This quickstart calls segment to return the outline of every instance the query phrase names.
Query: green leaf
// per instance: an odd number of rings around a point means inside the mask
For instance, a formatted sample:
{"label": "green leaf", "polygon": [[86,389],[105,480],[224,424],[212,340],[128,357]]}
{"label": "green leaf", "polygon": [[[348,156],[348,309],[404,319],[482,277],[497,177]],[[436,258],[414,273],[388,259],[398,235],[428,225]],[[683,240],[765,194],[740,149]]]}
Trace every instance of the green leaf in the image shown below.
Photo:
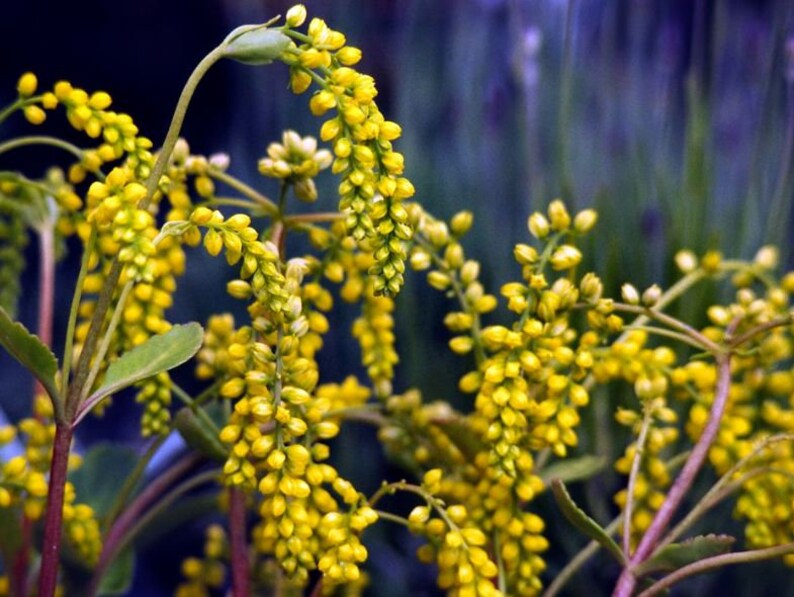
{"label": "green leaf", "polygon": [[224,56],[245,64],[254,65],[261,65],[268,64],[279,58],[291,43],[290,38],[277,29],[271,29],[261,25],[245,25],[237,28],[230,33],[226,40],[224,51]]}
{"label": "green leaf", "polygon": [[78,500],[91,506],[99,519],[104,518],[112,507],[125,481],[135,468],[139,459],[137,452],[133,448],[107,443],[100,443],[93,446],[84,456],[82,466],[71,474],[70,479],[74,485]]}
{"label": "green leaf", "polygon": [[174,420],[174,425],[189,446],[203,455],[220,462],[226,461],[229,452],[220,441],[218,435],[218,428],[213,422],[198,415],[188,407],[183,407],[177,414]]}
{"label": "green leaf", "polygon": [[56,413],[62,412],[59,392],[56,383],[56,375],[58,371],[58,363],[56,358],[49,348],[35,335],[29,332],[21,323],[13,321],[5,310],[0,307],[0,344],[18,361],[36,377],[51,397]]}
{"label": "green leaf", "polygon": [[114,560],[103,576],[98,592],[99,595],[121,595],[126,594],[131,587],[134,575],[135,561],[135,552],[130,547],[121,551]]}
{"label": "green leaf", "polygon": [[621,565],[625,565],[625,556],[617,544],[601,526],[576,505],[570,496],[563,482],[559,479],[552,479],[551,486],[555,498],[564,515],[573,526],[589,537],[597,542],[616,558]]}
{"label": "green leaf", "polygon": [[552,479],[558,479],[564,482],[569,482],[587,479],[600,472],[606,464],[606,459],[600,456],[586,455],[581,457],[562,460],[554,463],[542,469],[539,474],[540,477],[546,484]]}
{"label": "green leaf", "polygon": [[693,537],[682,542],[669,544],[661,548],[650,558],[636,568],[636,575],[640,576],[659,572],[676,570],[682,567],[702,559],[723,554],[729,552],[735,540],[733,536],[710,534]]}
{"label": "green leaf", "polygon": [[73,424],[74,426],[103,399],[135,383],[176,367],[190,359],[200,348],[203,338],[203,328],[196,322],[183,325],[176,325],[164,334],[151,337],[144,343],[123,354],[120,358],[109,366],[103,384],[81,404]]}

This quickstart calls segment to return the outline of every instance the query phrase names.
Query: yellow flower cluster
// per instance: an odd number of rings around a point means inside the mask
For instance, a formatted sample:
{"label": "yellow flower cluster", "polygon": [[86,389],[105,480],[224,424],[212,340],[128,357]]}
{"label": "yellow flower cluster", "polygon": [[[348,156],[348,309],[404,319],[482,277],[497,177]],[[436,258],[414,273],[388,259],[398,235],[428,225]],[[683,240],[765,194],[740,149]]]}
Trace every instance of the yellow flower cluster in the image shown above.
{"label": "yellow flower cluster", "polygon": [[292,186],[297,198],[307,202],[315,202],[318,196],[316,186],[313,179],[320,171],[329,167],[333,160],[331,153],[325,149],[318,150],[316,138],[310,137],[301,137],[294,131],[288,130],[283,133],[282,143],[271,143],[267,149],[267,157],[260,160],[258,164],[259,172],[266,176],[284,180]]}
{"label": "yellow flower cluster", "polygon": [[403,155],[393,150],[392,142],[402,134],[399,125],[384,118],[374,101],[377,94],[373,78],[358,72],[353,67],[361,58],[360,50],[346,46],[344,35],[329,28],[323,20],[314,17],[309,24],[307,34],[291,30],[303,21],[294,18],[283,31],[299,43],[282,54],[281,60],[290,66],[291,86],[294,92],[303,94],[315,80],[321,88],[311,98],[310,107],[314,115],[321,116],[334,109],[337,114],[322,124],[320,136],[323,141],[333,143],[334,160],[333,172],[342,176],[339,207],[346,215],[345,222],[348,232],[358,240],[370,239],[374,262],[370,269],[376,294],[395,295],[402,286],[406,252],[404,244],[412,238],[412,231],[402,201],[414,195],[414,186],[403,176],[404,162]]}
{"label": "yellow flower cluster", "polygon": [[362,312],[353,325],[352,334],[358,340],[362,353],[362,361],[372,382],[377,396],[384,399],[391,394],[394,368],[400,359],[395,347],[394,320],[393,316],[394,302],[390,297],[378,295],[374,279],[368,274],[374,262],[368,241],[363,241],[360,252],[356,250],[356,243],[347,234],[343,222],[337,222],[328,230],[316,228],[311,231],[310,240],[315,248],[324,252],[324,261],[315,265],[329,281],[342,284],[340,295],[345,302],[352,303],[361,302]]}
{"label": "yellow flower cluster", "polygon": [[37,96],[33,96],[38,86],[38,81],[34,73],[25,73],[20,78],[17,86],[21,98],[25,99],[24,114],[28,121],[37,125],[46,120],[46,110],[52,110],[61,105],[66,109],[66,116],[72,127],[93,139],[101,138],[102,142],[96,149],[84,151],[81,161],[69,169],[69,180],[74,183],[83,182],[87,172],[98,173],[103,163],[111,162],[126,156],[126,166],[133,170],[137,179],[144,180],[149,176],[153,162],[151,151],[152,145],[150,140],[138,135],[139,130],[129,115],[108,110],[112,102],[111,96],[102,90],[90,94],[66,81],[58,81],[51,90]]}
{"label": "yellow flower cluster", "polygon": [[[499,597],[504,594],[496,588],[496,578],[499,570],[488,553],[488,539],[481,529],[471,524],[466,507],[461,505],[453,505],[446,507],[434,502],[435,509],[440,516],[431,517],[433,510],[430,505],[414,507],[408,518],[411,531],[427,538],[428,542],[418,549],[418,558],[425,563],[436,563],[439,568],[438,585],[449,595],[459,597]],[[432,469],[423,476],[423,487],[431,494],[437,494],[441,488],[442,470]]]}
{"label": "yellow flower cluster", "polygon": [[286,282],[285,277],[279,269],[279,250],[273,243],[260,241],[258,231],[250,226],[251,218],[244,214],[236,214],[226,218],[219,210],[212,210],[204,206],[199,206],[193,210],[188,225],[183,229],[182,237],[187,245],[195,246],[202,242],[200,227],[207,230],[203,238],[203,244],[209,255],[216,256],[224,250],[227,262],[231,265],[241,262],[240,279],[231,281],[227,287],[229,294],[240,299],[252,298],[274,317],[280,317],[283,311],[293,313],[295,304],[288,304],[285,288]]}
{"label": "yellow flower cluster", "polygon": [[[52,447],[55,431],[51,401],[45,395],[38,395],[35,400],[33,417],[21,420],[16,427],[10,426],[0,428],[0,446],[9,443],[19,435],[23,442],[24,451],[22,455],[16,456],[4,463],[0,463],[0,508],[20,508],[25,517],[33,521],[40,520],[44,514],[48,491],[47,475],[49,471]],[[76,503],[76,495],[72,483],[66,482],[63,515],[63,525],[66,537],[85,563],[93,565],[97,562],[102,546],[99,525],[92,508],[86,504]],[[69,467],[72,471],[80,465],[80,457],[70,454]]]}
{"label": "yellow flower cluster", "polygon": [[224,583],[226,574],[226,563],[228,559],[228,543],[224,529],[220,525],[214,524],[205,529],[204,558],[190,557],[184,560],[182,564],[182,574],[185,579],[177,588],[175,592],[175,597],[209,597],[213,590],[221,589]]}

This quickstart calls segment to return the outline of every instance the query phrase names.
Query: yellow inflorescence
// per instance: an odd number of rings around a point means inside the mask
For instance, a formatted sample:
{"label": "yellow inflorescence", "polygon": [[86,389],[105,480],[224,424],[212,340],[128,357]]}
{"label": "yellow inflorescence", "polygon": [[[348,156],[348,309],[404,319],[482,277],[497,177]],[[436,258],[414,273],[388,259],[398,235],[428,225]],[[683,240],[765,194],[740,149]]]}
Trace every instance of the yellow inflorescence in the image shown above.
{"label": "yellow inflorescence", "polygon": [[322,116],[334,109],[337,115],[323,123],[320,135],[323,141],[333,143],[334,161],[332,170],[343,178],[338,190],[341,197],[339,207],[346,215],[345,222],[348,232],[360,241],[366,238],[371,240],[374,262],[370,268],[376,294],[395,295],[403,284],[404,263],[406,255],[404,244],[412,238],[412,230],[402,201],[414,195],[414,186],[403,176],[404,162],[403,155],[393,150],[392,142],[402,134],[399,125],[384,118],[375,102],[377,92],[373,78],[351,68],[362,58],[359,49],[345,46],[346,40],[344,35],[329,28],[323,20],[315,18],[310,21],[306,35],[296,34],[299,44],[283,54],[281,59],[290,66],[292,90],[297,93],[305,92],[315,79],[321,88],[311,97],[310,107],[314,115]]}

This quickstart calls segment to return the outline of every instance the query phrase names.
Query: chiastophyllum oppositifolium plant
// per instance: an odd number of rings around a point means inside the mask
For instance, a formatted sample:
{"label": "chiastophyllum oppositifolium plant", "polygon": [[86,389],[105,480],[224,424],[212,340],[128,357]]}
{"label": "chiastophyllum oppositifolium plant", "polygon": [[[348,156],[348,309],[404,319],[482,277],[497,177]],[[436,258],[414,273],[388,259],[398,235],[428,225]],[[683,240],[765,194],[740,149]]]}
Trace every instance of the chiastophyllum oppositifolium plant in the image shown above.
{"label": "chiastophyllum oppositifolium plant", "polygon": [[[1,345],[37,378],[30,416],[0,430],[0,443],[21,445],[17,455],[0,464],[0,595],[122,594],[130,585],[136,536],[164,510],[197,487],[215,487],[219,523],[208,525],[204,548],[184,561],[176,596],[231,594],[360,594],[368,583],[366,530],[373,525],[401,525],[422,539],[418,559],[437,568],[438,586],[450,595],[555,595],[599,547],[616,560],[615,596],[653,595],[686,577],[728,564],[779,557],[793,564],[794,380],[789,292],[794,291],[794,274],[776,277],[777,251],[764,246],[753,261],[724,260],[718,253],[677,255],[682,276],[670,289],[623,287],[620,299],[608,299],[596,272],[581,272],[580,240],[594,228],[598,215],[589,208],[572,216],[560,199],[528,218],[529,240],[514,247],[517,277],[491,294],[479,280],[480,263],[465,256],[462,241],[474,224],[469,210],[442,222],[411,199],[415,191],[392,144],[402,132],[377,109],[375,81],[355,68],[362,53],[319,18],[306,21],[306,9],[298,4],[280,21],[238,28],[200,62],[185,86],[161,149],[141,134],[129,115],[112,110],[107,92],[89,93],[63,80],[42,92],[33,73],[20,76],[17,100],[0,112],[0,122],[19,115],[38,126],[57,110],[85,137],[81,144],[41,134],[0,141],[0,155],[28,146],[53,146],[72,156],[67,171],[51,167],[42,179],[0,170]],[[318,139],[287,130],[257,165],[265,180],[244,182],[230,174],[227,155],[196,156],[179,134],[193,91],[209,68],[224,57],[252,64],[285,63],[294,94],[310,92],[309,109],[323,120]],[[394,297],[403,286],[406,266],[427,272],[427,283],[448,298],[449,348],[468,364],[458,388],[472,397],[462,413],[438,397],[392,387],[398,355],[394,331]],[[578,450],[583,409],[622,380],[636,395],[613,415],[632,439],[614,465],[627,483],[614,497],[618,518],[602,526],[575,504],[565,485],[598,474],[604,460]],[[170,322],[167,315],[188,257],[200,248],[225,261],[236,275],[224,291],[248,305],[246,320],[215,312],[203,324]],[[151,442],[142,457],[133,457],[121,486],[102,484],[102,469],[118,462],[106,445],[79,456],[69,451],[78,424],[132,394],[141,406],[140,432]],[[353,422],[375,425],[384,451],[405,469],[405,477],[386,481],[370,496],[361,492],[330,463],[331,440]],[[332,328],[329,316],[336,300],[359,306],[350,334],[359,347],[365,378],[319,370],[316,356]],[[546,573],[549,543],[535,499],[550,489],[567,520],[594,541],[552,577]],[[53,351],[53,270],[69,237],[83,254],[59,359]],[[733,302],[708,308],[708,327],[698,329],[665,310],[697,284],[726,280],[736,289]],[[38,336],[13,319],[28,235],[41,245]],[[141,486],[146,465],[175,430],[192,449]],[[710,524],[709,510],[729,498],[745,527],[744,548]],[[168,371],[191,360],[204,389],[194,396],[175,383]],[[319,197],[314,178],[328,168],[339,178],[337,201]],[[308,254],[286,255],[288,235],[307,238]],[[709,534],[690,536],[695,522]],[[300,209],[318,201],[327,211]]]}

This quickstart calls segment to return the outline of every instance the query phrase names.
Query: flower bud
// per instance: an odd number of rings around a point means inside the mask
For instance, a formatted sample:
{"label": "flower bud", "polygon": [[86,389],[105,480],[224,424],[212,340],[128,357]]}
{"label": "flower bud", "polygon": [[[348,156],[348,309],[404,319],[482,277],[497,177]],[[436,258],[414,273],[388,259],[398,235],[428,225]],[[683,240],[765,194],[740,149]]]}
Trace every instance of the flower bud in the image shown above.
{"label": "flower bud", "polygon": [[627,283],[622,285],[621,290],[621,296],[625,302],[631,305],[635,305],[639,304],[640,300],[640,296],[637,290],[633,285]]}
{"label": "flower bud", "polygon": [[290,27],[300,27],[305,22],[307,15],[307,11],[304,5],[298,4],[291,7],[286,14],[286,24]]}
{"label": "flower bud", "polygon": [[694,253],[689,250],[682,250],[677,252],[674,258],[677,267],[684,273],[689,273],[697,267],[697,259]]}
{"label": "flower bud", "polygon": [[454,235],[459,236],[463,235],[471,228],[473,221],[473,215],[471,211],[465,210],[454,215],[450,222],[450,227]]}
{"label": "flower bud", "polygon": [[659,300],[661,298],[662,292],[661,288],[657,284],[653,284],[644,291],[642,295],[642,302],[644,306],[649,307],[653,307]]}
{"label": "flower bud", "polygon": [[31,72],[26,72],[18,79],[17,90],[20,96],[25,97],[29,97],[33,95],[37,89],[38,81],[36,75]]}
{"label": "flower bud", "polygon": [[538,212],[534,212],[528,219],[528,228],[530,233],[535,237],[539,239],[543,239],[548,235],[550,227],[548,221],[544,215]]}
{"label": "flower bud", "polygon": [[555,250],[550,259],[550,261],[552,268],[558,271],[572,268],[579,264],[582,258],[581,252],[575,247],[571,245],[563,245]]}
{"label": "flower bud", "polygon": [[571,221],[570,216],[562,200],[557,199],[557,200],[552,201],[548,208],[548,212],[551,223],[551,227],[556,231],[563,231],[569,228]]}
{"label": "flower bud", "polygon": [[759,249],[754,258],[754,262],[762,268],[770,270],[776,268],[779,262],[779,253],[776,247],[767,244]]}
{"label": "flower bud", "polygon": [[577,232],[581,233],[585,233],[591,230],[597,222],[598,216],[597,212],[593,209],[586,209],[577,214],[574,219],[574,227]]}

